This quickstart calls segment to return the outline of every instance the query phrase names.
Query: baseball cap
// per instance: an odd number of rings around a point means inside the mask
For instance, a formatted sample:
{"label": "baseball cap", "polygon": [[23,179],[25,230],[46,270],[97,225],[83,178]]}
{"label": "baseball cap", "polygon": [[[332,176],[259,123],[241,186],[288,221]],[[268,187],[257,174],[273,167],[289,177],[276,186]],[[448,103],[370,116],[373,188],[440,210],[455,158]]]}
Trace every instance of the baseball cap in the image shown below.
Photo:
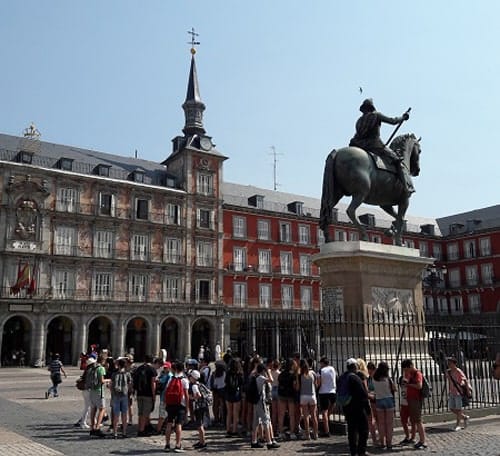
{"label": "baseball cap", "polygon": [[170,362],[169,363],[168,361],[164,363],[163,366],[164,368],[171,369],[172,366]]}
{"label": "baseball cap", "polygon": [[189,374],[189,376],[193,377],[195,380],[199,380],[200,378],[200,372],[197,370],[191,370]]}
{"label": "baseball cap", "polygon": [[89,357],[87,360],[86,365],[87,363],[87,367],[88,366],[92,364],[96,363],[96,359],[93,357]]}
{"label": "baseball cap", "polygon": [[347,358],[346,364],[347,366],[356,365],[358,364],[357,359],[353,358],[349,358],[348,360]]}

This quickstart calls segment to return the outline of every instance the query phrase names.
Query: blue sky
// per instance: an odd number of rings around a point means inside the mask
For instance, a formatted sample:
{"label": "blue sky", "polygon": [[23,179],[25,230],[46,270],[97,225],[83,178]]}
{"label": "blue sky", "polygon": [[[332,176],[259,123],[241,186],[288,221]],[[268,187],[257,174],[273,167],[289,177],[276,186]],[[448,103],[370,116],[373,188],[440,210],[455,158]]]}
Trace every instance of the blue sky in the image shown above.
{"label": "blue sky", "polygon": [[[252,1],[131,1],[117,0],[57,1],[1,0],[0,5],[0,132],[19,136],[32,120],[41,131],[43,140],[132,156],[137,148],[139,157],[161,162],[171,151],[171,139],[180,133],[185,122],[181,106],[185,97],[190,58],[187,31],[195,26],[201,45],[196,56],[202,98],[207,107],[203,123],[220,151],[230,158],[225,164],[225,180],[272,189],[273,185],[271,146],[280,154],[278,164],[278,190],[320,197],[323,162],[330,149],[345,146],[352,135],[363,97],[372,97],[378,109],[388,115],[399,115],[411,106],[411,118],[400,130],[422,136],[421,175],[414,180],[417,191],[410,204],[409,214],[439,217],[499,203],[500,158],[497,149],[497,115],[500,104],[500,28],[496,22],[500,14],[500,1],[444,1],[436,2],[296,0]],[[387,139],[394,127],[386,126],[381,135]]]}

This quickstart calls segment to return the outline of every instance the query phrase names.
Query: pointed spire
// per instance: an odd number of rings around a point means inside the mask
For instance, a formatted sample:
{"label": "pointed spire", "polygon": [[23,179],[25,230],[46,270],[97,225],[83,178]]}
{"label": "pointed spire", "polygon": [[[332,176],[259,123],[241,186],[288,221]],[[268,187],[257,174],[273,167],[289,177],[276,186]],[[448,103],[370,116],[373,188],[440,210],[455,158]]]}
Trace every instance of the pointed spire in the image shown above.
{"label": "pointed spire", "polygon": [[199,89],[195,59],[194,57],[196,52],[194,45],[191,49],[192,57],[187,90],[186,99],[182,106],[185,113],[185,125],[183,129],[184,134],[189,135],[195,134],[202,135],[206,134],[203,125],[203,113],[205,109],[205,105],[201,100]]}

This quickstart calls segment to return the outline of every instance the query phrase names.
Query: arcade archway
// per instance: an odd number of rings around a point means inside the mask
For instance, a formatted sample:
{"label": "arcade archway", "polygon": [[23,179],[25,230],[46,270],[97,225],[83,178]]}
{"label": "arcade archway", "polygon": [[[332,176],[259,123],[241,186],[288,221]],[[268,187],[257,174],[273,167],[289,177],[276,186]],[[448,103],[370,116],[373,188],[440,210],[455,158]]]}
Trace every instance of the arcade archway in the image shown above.
{"label": "arcade archway", "polygon": [[88,347],[93,344],[95,344],[101,349],[106,348],[111,349],[111,338],[112,324],[110,320],[105,317],[101,316],[92,320],[89,326],[88,335]]}
{"label": "arcade archway", "polygon": [[50,362],[52,355],[58,353],[63,364],[72,364],[73,323],[68,317],[60,316],[51,320],[48,326],[47,331],[46,356],[46,365]]}
{"label": "arcade archway", "polygon": [[170,317],[166,319],[163,323],[161,327],[161,340],[160,347],[167,349],[167,356],[169,360],[181,359],[182,355],[179,351],[179,325],[176,319]]}
{"label": "arcade archway", "polygon": [[32,326],[30,321],[24,317],[20,316],[13,316],[6,321],[3,328],[2,339],[2,345],[1,364],[4,366],[21,366],[30,364],[30,357]]}
{"label": "arcade archway", "polygon": [[136,361],[143,361],[147,351],[148,325],[145,319],[140,317],[135,317],[130,320],[127,325],[126,337],[125,341],[126,349],[129,353],[133,353],[134,359]]}
{"label": "arcade archway", "polygon": [[213,344],[211,326],[210,322],[202,317],[194,323],[192,327],[191,348],[191,356],[194,358],[198,358],[199,350],[202,344],[206,349],[207,345],[212,350]]}

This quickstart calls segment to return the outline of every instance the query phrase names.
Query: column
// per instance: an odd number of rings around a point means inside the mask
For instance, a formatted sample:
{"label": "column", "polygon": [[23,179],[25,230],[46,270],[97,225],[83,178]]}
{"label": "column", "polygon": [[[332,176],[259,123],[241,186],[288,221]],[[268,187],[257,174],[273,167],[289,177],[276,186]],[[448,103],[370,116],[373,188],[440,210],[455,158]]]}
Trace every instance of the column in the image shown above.
{"label": "column", "polygon": [[275,353],[276,359],[280,359],[281,357],[281,345],[280,341],[281,341],[280,327],[278,319],[276,319],[275,324]]}
{"label": "column", "polygon": [[183,347],[181,346],[184,345],[185,349],[185,354],[184,352],[185,357],[190,358],[191,358],[191,348],[192,326],[192,318],[188,316],[183,319],[183,325],[185,326],[184,331],[185,336],[184,337],[184,344],[179,344],[179,347]]}
{"label": "column", "polygon": [[81,315],[80,318],[80,323],[79,336],[78,341],[76,345],[77,345],[79,351],[78,355],[82,352],[87,352],[88,347],[88,343],[87,339],[88,337],[88,333],[87,316],[85,315]]}
{"label": "column", "polygon": [[124,321],[121,315],[116,317],[115,324],[116,331],[115,340],[114,344],[116,353],[123,354],[128,353],[128,347],[125,347],[125,332],[124,327],[125,329]]}
{"label": "column", "polygon": [[155,315],[153,324],[151,341],[152,343],[152,347],[151,353],[156,357],[160,355],[160,333],[161,335],[160,327],[160,319],[158,315]]}
{"label": "column", "polygon": [[39,314],[33,327],[33,341],[31,358],[33,366],[39,367],[43,367],[45,364],[45,353],[46,337],[45,318],[45,314]]}

